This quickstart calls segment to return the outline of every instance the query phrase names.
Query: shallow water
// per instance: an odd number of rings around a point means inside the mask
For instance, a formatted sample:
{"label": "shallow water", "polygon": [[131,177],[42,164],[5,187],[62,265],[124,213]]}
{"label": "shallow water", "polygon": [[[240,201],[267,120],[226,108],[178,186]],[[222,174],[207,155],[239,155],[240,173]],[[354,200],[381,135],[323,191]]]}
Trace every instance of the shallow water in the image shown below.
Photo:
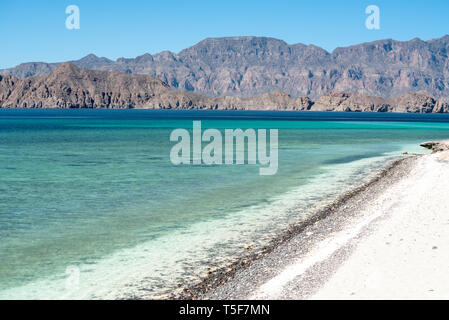
{"label": "shallow water", "polygon": [[[292,112],[242,112],[107,110],[0,110],[0,298],[125,298],[164,297],[181,284],[192,282],[209,270],[246,253],[249,245],[260,248],[288,224],[306,218],[312,208],[325,204],[342,192],[367,179],[390,160],[397,158],[404,152],[424,152],[418,144],[425,140],[449,138],[449,117],[445,115],[418,115]],[[258,165],[173,166],[169,159],[170,149],[174,144],[169,141],[170,132],[176,128],[192,129],[192,120],[202,120],[202,128],[279,128],[279,170],[275,176],[260,176]],[[79,283],[69,285],[67,280],[74,268],[79,271]]]}

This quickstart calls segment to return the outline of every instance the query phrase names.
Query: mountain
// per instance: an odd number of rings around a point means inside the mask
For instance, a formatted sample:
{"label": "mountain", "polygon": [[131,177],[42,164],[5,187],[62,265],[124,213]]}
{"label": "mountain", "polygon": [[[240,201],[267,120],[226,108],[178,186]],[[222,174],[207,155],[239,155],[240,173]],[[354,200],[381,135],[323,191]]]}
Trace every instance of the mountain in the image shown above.
{"label": "mountain", "polygon": [[311,101],[305,97],[296,99],[282,92],[272,92],[258,97],[250,98],[227,97],[217,98],[206,97],[192,92],[183,92],[172,88],[162,81],[152,76],[95,70],[81,69],[70,63],[62,63],[50,73],[38,76],[23,79],[19,79],[10,75],[0,76],[0,108],[140,108],[163,109],[275,109],[303,110],[311,107]]}
{"label": "mountain", "polygon": [[315,101],[310,109],[313,111],[329,111],[352,112],[389,112],[412,113],[445,113],[449,112],[449,104],[441,100],[437,100],[427,93],[421,91],[419,92],[410,92],[398,97],[388,98],[343,92],[331,92]]}
{"label": "mountain", "polygon": [[[307,96],[316,99],[330,92],[347,92],[375,96],[392,97],[402,95],[411,91],[425,91],[438,98],[449,98],[449,34],[441,38],[424,41],[416,38],[405,42],[388,39],[335,49],[332,53],[313,45],[296,44],[290,45],[281,40],[262,37],[245,37],[209,38],[176,54],[166,51],[153,55],[147,54],[131,59],[120,58],[115,61],[98,57],[92,54],[71,63],[81,68],[151,75],[182,91],[192,91],[209,96],[232,96],[249,97],[274,91],[286,92],[294,97]],[[0,70],[0,74],[24,78],[45,74],[55,69],[59,65],[42,63],[23,63],[15,68]]]}
{"label": "mountain", "polygon": [[82,69],[70,63],[62,63],[56,69],[44,75],[20,79],[10,75],[0,76],[0,108],[132,108],[155,109],[190,109],[253,110],[301,110],[324,111],[407,112],[421,113],[440,112],[449,112],[449,103],[437,100],[425,92],[408,93],[400,97],[390,98],[377,97],[343,92],[331,92],[314,102],[310,98],[305,96],[297,98],[280,91],[274,91],[249,98],[231,96],[217,97],[208,97],[192,92],[187,92],[174,89],[161,80],[149,75],[123,73],[107,71]]}

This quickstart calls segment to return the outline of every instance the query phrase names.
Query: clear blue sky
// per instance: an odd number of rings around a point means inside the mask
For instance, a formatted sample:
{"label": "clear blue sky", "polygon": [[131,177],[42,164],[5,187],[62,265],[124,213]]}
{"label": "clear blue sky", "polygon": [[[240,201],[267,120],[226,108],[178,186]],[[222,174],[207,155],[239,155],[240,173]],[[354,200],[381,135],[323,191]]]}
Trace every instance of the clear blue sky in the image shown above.
{"label": "clear blue sky", "polygon": [[[424,1],[410,0],[337,0],[329,1],[315,0],[311,1],[291,0],[230,0],[146,1],[128,0],[124,1],[64,0],[27,1],[23,0],[0,0],[0,25],[1,35],[0,68],[11,67],[23,62],[38,61],[54,62],[78,59],[90,53],[114,59],[121,57],[134,57],[148,52],[153,54],[165,50],[177,52],[207,37],[217,37],[243,35],[268,36],[278,38],[290,43],[316,44],[330,51],[337,47],[386,38],[406,40],[416,37],[426,40],[440,37],[449,33],[449,0],[428,0]],[[369,30],[365,28],[365,8],[372,3],[380,8],[381,20],[381,30]],[[65,26],[66,15],[65,8],[73,3],[80,8],[80,30],[67,30]]]}

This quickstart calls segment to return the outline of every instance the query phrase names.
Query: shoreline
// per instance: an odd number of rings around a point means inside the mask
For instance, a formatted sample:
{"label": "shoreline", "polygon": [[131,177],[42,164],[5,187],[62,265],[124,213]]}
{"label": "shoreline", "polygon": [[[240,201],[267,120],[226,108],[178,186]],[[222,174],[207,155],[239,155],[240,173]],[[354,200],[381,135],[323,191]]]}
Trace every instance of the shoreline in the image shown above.
{"label": "shoreline", "polygon": [[231,109],[233,108],[224,109],[176,108],[149,108],[129,107],[125,108],[119,107],[104,107],[98,108],[84,107],[64,108],[60,107],[56,108],[48,107],[37,108],[25,107],[0,107],[0,112],[29,111],[68,111],[72,112],[81,111],[98,111],[102,112],[117,111],[128,111],[159,112],[196,112],[219,113],[233,112],[237,113],[241,112],[268,113],[278,112],[288,114],[288,113],[295,114],[293,113],[311,114],[318,113],[334,115],[335,114],[364,114],[389,115],[398,115],[396,116],[406,115],[422,117],[422,116],[426,117],[449,116],[449,111],[445,112],[435,112],[419,113],[410,111],[406,112],[398,111],[361,111],[339,110],[311,110],[289,109],[268,109],[252,108],[246,109],[242,108],[238,109]]}
{"label": "shoreline", "polygon": [[351,253],[335,270],[334,274],[325,281],[308,299],[388,299],[392,300],[401,299],[421,300],[426,299],[448,299],[449,279],[447,272],[449,265],[449,252],[446,247],[449,242],[449,204],[447,195],[449,176],[449,141],[431,142],[432,154],[421,157],[408,176],[392,186],[378,197],[364,212],[367,215],[379,215],[377,219],[367,226],[349,246],[353,247]]}
{"label": "shoreline", "polygon": [[201,281],[183,289],[182,294],[172,294],[168,299],[185,299],[189,300],[204,299],[250,299],[255,298],[259,299],[264,297],[252,297],[252,292],[265,281],[279,273],[284,264],[288,264],[290,260],[306,254],[310,251],[317,242],[324,239],[331,233],[344,228],[348,223],[348,219],[355,218],[354,214],[341,214],[351,207],[360,206],[368,197],[372,198],[384,187],[395,180],[399,180],[416,162],[422,156],[412,155],[392,161],[377,174],[367,182],[344,193],[335,199],[332,203],[317,211],[305,220],[292,225],[278,236],[272,239],[270,244],[253,253],[239,259],[234,262],[213,271]]}
{"label": "shoreline", "polygon": [[[449,242],[449,205],[446,192],[449,186],[449,140],[427,142],[420,145],[432,150],[431,154],[406,157],[395,161],[366,184],[343,195],[330,206],[318,213],[301,228],[293,232],[262,255],[244,266],[228,272],[215,275],[203,281],[203,286],[192,287],[191,298],[198,299],[262,300],[283,299],[291,300],[312,299],[448,299],[449,277],[446,272],[449,265],[449,251],[445,248]],[[223,282],[217,284],[217,278]]]}

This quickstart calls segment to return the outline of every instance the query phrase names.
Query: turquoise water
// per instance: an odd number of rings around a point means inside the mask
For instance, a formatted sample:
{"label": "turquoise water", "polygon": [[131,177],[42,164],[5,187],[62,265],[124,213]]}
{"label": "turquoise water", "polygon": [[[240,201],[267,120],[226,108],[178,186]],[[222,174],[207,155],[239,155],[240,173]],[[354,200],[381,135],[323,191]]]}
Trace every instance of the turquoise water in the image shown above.
{"label": "turquoise water", "polygon": [[[418,144],[425,140],[449,138],[449,117],[442,115],[391,115],[266,112],[232,112],[101,110],[0,110],[0,298],[136,298],[163,297],[182,284],[190,283],[208,271],[247,253],[247,246],[261,247],[288,224],[306,218],[313,208],[324,205],[342,192],[366,180],[391,160],[399,158],[404,150],[410,153],[424,152]],[[279,169],[275,176],[259,176],[259,165],[173,166],[168,155],[174,143],[169,141],[170,132],[176,128],[192,129],[192,120],[201,120],[203,128],[279,128]],[[79,281],[74,285],[68,285],[69,270],[79,269]]]}

